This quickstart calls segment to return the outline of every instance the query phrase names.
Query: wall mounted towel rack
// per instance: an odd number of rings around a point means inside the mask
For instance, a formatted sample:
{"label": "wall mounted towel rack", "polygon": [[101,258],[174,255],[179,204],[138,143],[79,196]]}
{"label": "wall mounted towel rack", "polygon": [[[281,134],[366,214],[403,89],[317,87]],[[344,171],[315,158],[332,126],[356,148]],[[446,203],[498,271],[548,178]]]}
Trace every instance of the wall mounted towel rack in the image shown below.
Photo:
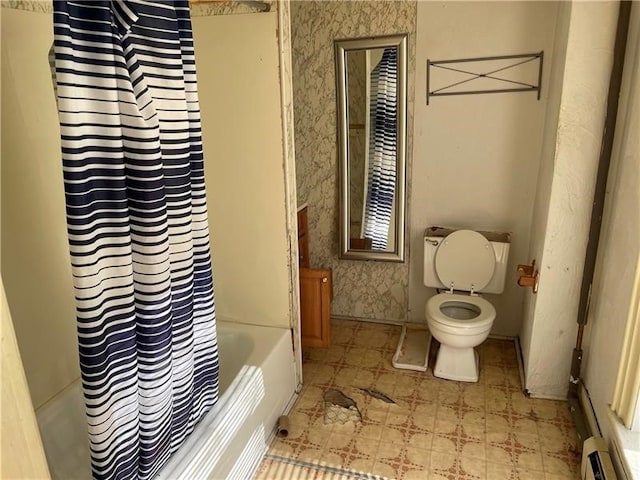
{"label": "wall mounted towel rack", "polygon": [[[538,53],[469,58],[451,60],[427,61],[427,106],[431,97],[444,96],[515,92],[537,92],[537,98],[540,99],[543,61],[544,51]],[[465,89],[471,82],[479,88],[471,89]]]}

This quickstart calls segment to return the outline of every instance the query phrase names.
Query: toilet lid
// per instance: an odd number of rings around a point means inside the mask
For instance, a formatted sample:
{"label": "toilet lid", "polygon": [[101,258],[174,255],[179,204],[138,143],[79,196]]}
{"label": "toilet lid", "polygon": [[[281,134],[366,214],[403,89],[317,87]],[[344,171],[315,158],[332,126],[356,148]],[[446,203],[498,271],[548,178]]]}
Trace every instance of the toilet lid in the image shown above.
{"label": "toilet lid", "polygon": [[495,265],[495,255],[492,245],[484,236],[477,232],[469,230],[458,230],[447,236],[440,244],[435,255],[435,271],[443,284],[447,289],[453,284],[454,290],[471,291],[479,291],[487,285],[493,276]]}

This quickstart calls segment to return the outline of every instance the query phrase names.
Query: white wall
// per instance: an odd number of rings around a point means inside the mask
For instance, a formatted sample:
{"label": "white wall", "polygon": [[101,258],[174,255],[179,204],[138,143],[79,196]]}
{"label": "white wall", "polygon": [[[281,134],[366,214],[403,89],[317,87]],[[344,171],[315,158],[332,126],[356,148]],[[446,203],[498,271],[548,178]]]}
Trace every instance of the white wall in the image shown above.
{"label": "white wall", "polygon": [[57,111],[47,53],[53,41],[51,14],[2,9],[2,274],[33,402],[36,408],[79,377],[74,297],[68,248]]}
{"label": "white wall", "polygon": [[247,323],[289,327],[291,322],[289,298],[289,261],[285,205],[285,182],[279,75],[278,66],[277,13],[267,13],[193,18],[193,24],[202,119],[206,177],[215,287],[217,318]]}
{"label": "white wall", "polygon": [[629,314],[634,277],[640,254],[640,162],[640,8],[631,8],[631,18],[614,145],[601,235],[588,323],[583,366],[583,378],[605,436],[609,437],[609,425],[606,419],[608,407],[612,400],[615,381],[620,359],[620,353],[627,319]]}
{"label": "white wall", "polygon": [[[540,166],[537,182],[537,189],[531,228],[530,253],[531,259],[536,259],[539,264],[544,244],[547,218],[549,212],[554,165],[553,159],[555,155],[556,141],[558,129],[564,72],[567,50],[567,41],[571,16],[571,2],[564,2],[559,5],[554,45],[553,60],[550,64],[550,77],[548,103],[545,122],[544,135]],[[525,363],[527,364],[530,355],[531,339],[533,332],[534,303],[537,296],[526,294],[523,312],[523,322],[519,337]]]}
{"label": "white wall", "polygon": [[[413,166],[410,206],[410,236],[411,256],[409,290],[409,317],[411,321],[424,322],[424,306],[427,299],[436,292],[423,286],[423,250],[422,241],[424,230],[428,225],[437,225],[512,232],[512,243],[505,292],[500,295],[486,295],[496,307],[497,315],[492,334],[515,336],[520,331],[523,291],[515,285],[515,265],[528,262],[529,236],[544,123],[554,38],[555,21],[558,4],[554,2],[418,2],[416,95]],[[426,106],[426,61],[539,52],[545,53],[541,100],[537,100],[535,93],[511,93],[446,97],[433,97]]]}
{"label": "white wall", "polygon": [[536,200],[536,210],[531,228],[535,233],[531,246],[529,257],[537,259],[540,271],[540,284],[537,296],[527,291],[521,341],[525,366],[525,386],[533,397],[565,398],[567,392],[572,349],[575,344],[577,327],[576,318],[590,219],[595,179],[601,144],[618,9],[617,2],[574,2],[570,8],[563,7],[558,29],[567,31],[566,60],[562,77],[554,75],[552,89],[561,89],[557,122],[550,114],[545,130],[545,139]]}

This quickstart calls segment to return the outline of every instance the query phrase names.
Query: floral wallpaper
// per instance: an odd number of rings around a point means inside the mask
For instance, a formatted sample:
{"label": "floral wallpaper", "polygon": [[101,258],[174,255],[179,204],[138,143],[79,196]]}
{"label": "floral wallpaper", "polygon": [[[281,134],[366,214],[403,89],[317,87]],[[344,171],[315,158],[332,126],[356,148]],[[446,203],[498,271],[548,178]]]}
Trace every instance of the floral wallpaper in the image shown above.
{"label": "floral wallpaper", "polygon": [[[211,2],[193,3],[191,6],[191,12],[192,16],[205,16],[234,14],[251,13],[256,13],[269,9],[274,10],[277,2],[273,0],[259,1],[232,2]],[[51,1],[35,0],[3,0],[0,2],[2,7],[30,11],[44,13],[53,13],[53,5]]]}
{"label": "floral wallpaper", "polygon": [[9,8],[13,9],[29,11],[41,13],[53,13],[53,6],[52,2],[48,1],[36,0],[1,0],[0,5],[4,8]]}
{"label": "floral wallpaper", "polygon": [[373,320],[405,321],[407,316],[409,266],[408,253],[404,263],[339,260],[338,255],[338,175],[336,133],[336,100],[334,54],[334,39],[409,33],[408,70],[408,86],[407,199],[409,195],[412,143],[416,21],[417,5],[415,0],[384,1],[333,1],[301,0],[291,2],[291,23],[292,33],[297,192],[298,204],[308,203],[310,257],[312,267],[332,269],[334,290],[331,315]]}

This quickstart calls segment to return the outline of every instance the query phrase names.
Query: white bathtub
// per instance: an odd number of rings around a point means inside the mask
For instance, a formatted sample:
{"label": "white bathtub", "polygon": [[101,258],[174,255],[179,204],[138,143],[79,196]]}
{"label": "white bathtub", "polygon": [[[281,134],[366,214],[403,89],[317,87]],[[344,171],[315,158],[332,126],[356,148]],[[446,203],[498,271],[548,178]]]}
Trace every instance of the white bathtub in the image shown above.
{"label": "white bathtub", "polygon": [[[278,417],[291,405],[296,390],[295,369],[290,330],[218,321],[218,341],[220,360],[220,397],[184,444],[157,476],[157,480],[249,478],[261,459],[273,434]],[[52,478],[62,480],[88,480],[91,475],[82,390],[79,379],[36,411]]]}

